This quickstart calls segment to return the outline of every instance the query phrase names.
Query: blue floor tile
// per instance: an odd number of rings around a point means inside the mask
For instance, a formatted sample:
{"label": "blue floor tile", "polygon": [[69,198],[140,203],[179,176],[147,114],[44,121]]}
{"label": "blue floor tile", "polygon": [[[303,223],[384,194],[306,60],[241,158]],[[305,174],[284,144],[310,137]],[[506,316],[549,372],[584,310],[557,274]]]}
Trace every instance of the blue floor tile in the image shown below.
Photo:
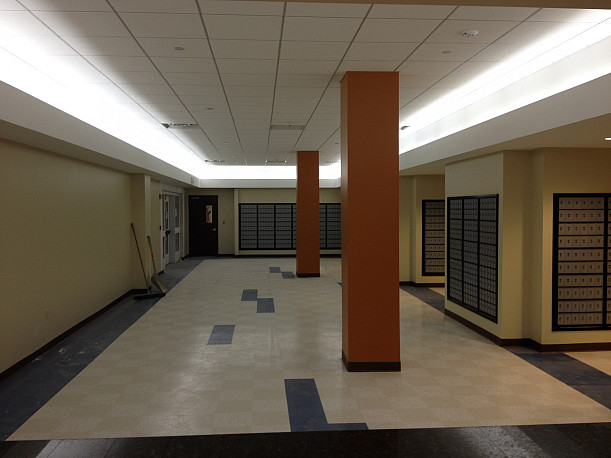
{"label": "blue floor tile", "polygon": [[270,273],[281,273],[281,271],[280,267],[270,267],[269,270]]}
{"label": "blue floor tile", "polygon": [[257,301],[258,291],[257,289],[244,289],[242,295],[241,301]]}
{"label": "blue floor tile", "polygon": [[273,298],[261,298],[257,299],[257,313],[275,313],[274,301]]}
{"label": "blue floor tile", "polygon": [[207,345],[224,345],[231,344],[235,329],[235,325],[214,325],[213,329],[209,338]]}
{"label": "blue floor tile", "polygon": [[282,275],[283,279],[294,279],[295,277],[296,276],[292,273],[294,272],[282,272]]}

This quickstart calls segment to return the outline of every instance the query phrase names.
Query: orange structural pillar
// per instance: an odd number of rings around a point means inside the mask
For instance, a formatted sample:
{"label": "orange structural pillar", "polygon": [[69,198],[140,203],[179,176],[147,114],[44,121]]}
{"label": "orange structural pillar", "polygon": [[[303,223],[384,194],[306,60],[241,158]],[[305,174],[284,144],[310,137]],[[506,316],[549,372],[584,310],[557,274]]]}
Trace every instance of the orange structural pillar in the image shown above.
{"label": "orange structural pillar", "polygon": [[399,268],[399,173],[398,136],[399,74],[391,72],[347,72],[341,83],[341,169],[342,304],[343,358],[347,371],[400,371]]}
{"label": "orange structural pillar", "polygon": [[297,200],[296,269],[298,277],[320,277],[320,259],[319,182],[319,158],[318,151],[297,151]]}

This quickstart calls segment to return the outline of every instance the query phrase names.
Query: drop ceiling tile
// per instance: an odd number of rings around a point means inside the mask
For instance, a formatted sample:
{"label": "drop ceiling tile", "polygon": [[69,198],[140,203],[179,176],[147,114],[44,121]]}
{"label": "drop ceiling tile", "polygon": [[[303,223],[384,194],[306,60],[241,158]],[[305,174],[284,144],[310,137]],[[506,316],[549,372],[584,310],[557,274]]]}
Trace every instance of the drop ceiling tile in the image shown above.
{"label": "drop ceiling tile", "polygon": [[418,75],[400,74],[399,84],[400,88],[427,88],[431,86],[441,79],[442,75]]}
{"label": "drop ceiling tile", "polygon": [[325,75],[329,76],[333,75],[339,62],[333,61],[317,61],[287,60],[280,60],[278,71],[278,75],[285,75],[289,74],[296,75]]}
{"label": "drop ceiling tile", "polygon": [[230,86],[226,85],[224,86],[226,94],[230,97],[239,96],[274,96],[274,88],[271,86]]}
{"label": "drop ceiling tile", "polygon": [[0,0],[0,11],[21,11],[25,9],[22,5],[15,0]]}
{"label": "drop ceiling tile", "polygon": [[313,106],[293,105],[275,105],[273,113],[274,116],[292,117],[307,116],[309,120],[309,118],[312,114],[313,110]]}
{"label": "drop ceiling tile", "polygon": [[165,84],[166,82],[157,71],[146,72],[148,71],[140,72],[129,72],[114,71],[107,73],[110,79],[117,84]]}
{"label": "drop ceiling tile", "polygon": [[482,6],[460,6],[454,11],[450,17],[450,19],[466,20],[488,20],[495,21],[499,20],[506,21],[522,21],[526,19],[538,10],[538,8],[512,7]]}
{"label": "drop ceiling tile", "polygon": [[147,57],[123,56],[87,56],[87,60],[93,65],[101,71],[107,74],[112,74],[115,72],[155,72],[156,69]]}
{"label": "drop ceiling tile", "polygon": [[303,17],[285,17],[282,40],[310,41],[326,41],[333,42],[342,41],[351,42],[362,21],[356,18],[325,18]]}
{"label": "drop ceiling tile", "polygon": [[447,89],[430,89],[425,92],[410,102],[408,106],[415,107],[424,107],[428,106],[437,101],[448,93]]}
{"label": "drop ceiling tile", "polygon": [[283,16],[284,5],[280,2],[262,2],[240,1],[234,1],[230,2],[224,1],[218,1],[198,0],[203,14],[210,15],[219,15],[235,14],[244,15]]}
{"label": "drop ceiling tile", "polygon": [[164,74],[165,79],[172,85],[220,85],[220,80],[218,74],[212,73],[177,73],[169,72]]}
{"label": "drop ceiling tile", "polygon": [[228,73],[257,74],[276,75],[276,60],[266,59],[268,60],[238,59],[217,59],[216,61],[219,71],[222,74]]}
{"label": "drop ceiling tile", "polygon": [[207,58],[158,57],[153,57],[152,59],[155,65],[162,73],[169,72],[187,72],[216,73],[216,67],[213,59]]}
{"label": "drop ceiling tile", "polygon": [[402,64],[398,69],[401,73],[401,75],[436,75],[443,76],[450,72],[459,66],[462,62],[443,62],[419,61],[410,58],[410,59]]}
{"label": "drop ceiling tile", "polygon": [[168,95],[146,94],[131,93],[131,96],[135,101],[141,104],[173,104],[178,105],[182,103],[174,94]]}
{"label": "drop ceiling tile", "polygon": [[191,0],[174,0],[170,1],[164,0],[109,0],[112,6],[119,12],[138,12],[171,13],[199,13],[196,4]]}
{"label": "drop ceiling tile", "polygon": [[425,88],[401,88],[399,98],[399,106],[402,106],[412,101],[426,90]]}
{"label": "drop ceiling tile", "polygon": [[130,36],[128,31],[123,24],[115,14],[111,12],[66,12],[36,11],[36,16],[47,25],[56,33],[61,36]]}
{"label": "drop ceiling tile", "polygon": [[238,116],[242,113],[257,113],[266,114],[268,117],[271,116],[272,110],[272,105],[241,105],[239,106],[232,106],[232,113]]}
{"label": "drop ceiling tile", "polygon": [[481,51],[469,60],[471,61],[492,62],[501,62],[509,59],[520,51],[521,47],[518,45],[513,44],[493,43]]}
{"label": "drop ceiling tile", "polygon": [[329,84],[330,78],[329,76],[311,75],[283,75],[279,74],[277,80],[277,87],[301,87],[303,86],[308,87],[325,87]]}
{"label": "drop ceiling tile", "polygon": [[282,59],[317,60],[332,60],[337,61],[341,60],[348,47],[349,43],[345,42],[297,41],[290,41],[284,40],[282,43],[280,57]]}
{"label": "drop ceiling tile", "polygon": [[248,16],[226,15],[205,15],[204,19],[210,40],[217,39],[260,40],[279,40],[281,31],[282,18],[277,16]]}
{"label": "drop ceiling tile", "polygon": [[[212,57],[207,39],[169,38],[139,38],[138,41],[147,54],[152,57],[172,57],[189,58],[193,57],[206,58]],[[182,50],[175,50],[176,47],[185,48]]]}
{"label": "drop ceiling tile", "polygon": [[260,106],[271,106],[273,102],[273,96],[254,96],[250,97],[244,96],[228,96],[228,100],[231,107],[236,106],[253,106],[251,105]]}
{"label": "drop ceiling tile", "polygon": [[211,44],[215,58],[235,58],[258,59],[276,59],[278,55],[279,41],[249,40],[211,40]]}
{"label": "drop ceiling tile", "polygon": [[178,96],[224,96],[223,90],[221,85],[173,85],[172,87]]}
{"label": "drop ceiling tile", "polygon": [[269,120],[270,118],[269,114],[267,113],[246,113],[238,112],[240,113],[233,112],[233,120],[263,120],[261,119]]}
{"label": "drop ceiling tile", "polygon": [[[410,60],[419,61],[438,61],[459,62],[463,62],[469,59],[486,47],[486,44],[443,43],[424,43],[411,55]],[[450,51],[449,54],[445,52]]]}
{"label": "drop ceiling tile", "polygon": [[118,85],[125,93],[130,94],[141,95],[145,94],[158,95],[171,95],[173,94],[172,90],[169,85],[165,84],[131,84],[120,84]]}
{"label": "drop ceiling tile", "polygon": [[340,4],[324,3],[315,3],[287,2],[286,17],[295,16],[326,17],[342,17],[363,18],[369,9],[369,5],[365,4],[348,4],[344,3]]}
{"label": "drop ceiling tile", "polygon": [[301,97],[314,98],[319,99],[323,94],[325,88],[319,87],[277,87],[275,93],[277,97],[294,97],[298,98]]}
{"label": "drop ceiling tile", "polygon": [[272,124],[276,125],[279,124],[286,125],[284,124],[297,125],[305,125],[308,121],[310,116],[307,114],[278,114],[274,113],[272,120]]}
{"label": "drop ceiling tile", "polygon": [[48,0],[21,0],[21,3],[27,8],[31,10],[62,11],[111,11],[111,9],[105,0],[55,0],[51,2]]}
{"label": "drop ceiling tile", "polygon": [[356,42],[388,42],[411,43],[423,41],[442,21],[436,20],[431,20],[425,19],[421,20],[413,19],[367,19],[364,23],[356,37]]}
{"label": "drop ceiling tile", "polygon": [[417,5],[388,5],[374,4],[368,18],[398,18],[421,19],[444,19],[448,17],[456,7],[454,6],[432,5],[425,6]]}
{"label": "drop ceiling tile", "polygon": [[138,38],[144,37],[159,38],[205,38],[200,16],[196,14],[177,14],[155,13],[120,13],[120,16],[127,25],[132,34]]}
{"label": "drop ceiling tile", "polygon": [[568,37],[576,34],[590,27],[589,23],[567,23],[545,22],[534,22],[528,21],[522,23],[497,41],[497,43],[508,44],[515,44],[526,45],[533,44],[542,39],[546,39],[554,35],[559,38],[564,36]]}
{"label": "drop ceiling tile", "polygon": [[215,129],[221,129],[233,131],[234,127],[233,120],[228,118],[227,120],[223,119],[219,120],[220,119],[202,119],[199,123],[202,128],[206,131],[212,131]]}
{"label": "drop ceiling tile", "polygon": [[43,24],[31,13],[27,11],[2,11],[2,19],[0,22],[0,36],[53,36],[53,32]]}
{"label": "drop ceiling tile", "polygon": [[75,56],[79,54],[76,51],[59,38],[55,36],[35,37],[13,36],[0,36],[0,46],[6,50],[18,56]]}
{"label": "drop ceiling tile", "polygon": [[393,71],[401,64],[401,60],[390,61],[378,60],[374,61],[370,61],[344,60],[340,65],[336,73],[343,73],[347,71],[378,71],[389,72]]}
{"label": "drop ceiling tile", "polygon": [[417,47],[418,43],[375,43],[353,42],[344,59],[347,60],[397,60],[402,61],[407,58],[412,51]]}
{"label": "drop ceiling tile", "polygon": [[274,86],[275,82],[275,74],[262,75],[260,74],[233,74],[223,73],[221,76],[224,85],[229,86]]}
{"label": "drop ceiling tile", "polygon": [[71,46],[80,54],[86,56],[90,56],[94,55],[101,56],[144,56],[145,54],[132,37],[64,37],[65,41]]}
{"label": "drop ceiling tile", "polygon": [[[492,43],[519,24],[519,22],[505,21],[474,21],[448,20],[439,26],[426,40],[427,43],[447,43],[464,42],[465,44],[480,43]],[[462,33],[468,30],[475,30],[478,32],[476,36],[470,37],[463,37]]]}
{"label": "drop ceiling tile", "polygon": [[580,9],[568,9],[544,8],[529,18],[528,21],[571,22],[585,22],[594,23],[602,21],[609,17],[608,9],[592,9],[588,10]]}
{"label": "drop ceiling tile", "polygon": [[270,124],[269,119],[263,119],[261,120],[236,120],[236,128],[241,129],[268,129]]}
{"label": "drop ceiling tile", "polygon": [[315,106],[319,103],[320,99],[319,97],[292,97],[280,96],[276,95],[274,102],[274,106],[299,106],[304,108],[304,111],[313,110]]}
{"label": "drop ceiling tile", "polygon": [[181,96],[182,102],[189,106],[198,105],[217,106],[226,104],[226,98],[222,92],[217,95],[197,95]]}

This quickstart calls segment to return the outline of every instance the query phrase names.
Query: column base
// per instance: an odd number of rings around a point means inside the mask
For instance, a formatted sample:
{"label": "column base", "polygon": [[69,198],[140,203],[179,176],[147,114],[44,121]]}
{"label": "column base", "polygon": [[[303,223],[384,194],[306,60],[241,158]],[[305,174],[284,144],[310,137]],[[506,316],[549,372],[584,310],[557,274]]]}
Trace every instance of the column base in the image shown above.
{"label": "column base", "polygon": [[401,362],[349,362],[344,352],[342,350],[342,359],[346,368],[348,372],[401,372]]}
{"label": "column base", "polygon": [[316,277],[320,277],[320,273],[301,273],[297,272],[296,276],[302,278]]}

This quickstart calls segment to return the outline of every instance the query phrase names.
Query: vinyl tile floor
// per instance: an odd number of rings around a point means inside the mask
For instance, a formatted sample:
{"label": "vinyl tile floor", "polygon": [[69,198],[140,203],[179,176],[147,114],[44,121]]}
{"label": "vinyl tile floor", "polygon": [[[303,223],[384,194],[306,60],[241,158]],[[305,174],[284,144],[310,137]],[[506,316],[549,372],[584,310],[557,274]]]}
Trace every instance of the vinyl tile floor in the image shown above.
{"label": "vinyl tile floor", "polygon": [[[9,437],[8,441],[61,439],[207,435],[292,431],[287,404],[286,380],[314,380],[328,424],[365,424],[368,429],[398,429],[611,422],[611,410],[541,370],[510,351],[497,346],[408,293],[400,290],[402,372],[394,373],[347,373],[341,359],[341,309],[340,258],[322,258],[320,278],[292,278],[282,272],[295,272],[295,258],[205,259]],[[611,352],[570,354],[609,375]]]}

